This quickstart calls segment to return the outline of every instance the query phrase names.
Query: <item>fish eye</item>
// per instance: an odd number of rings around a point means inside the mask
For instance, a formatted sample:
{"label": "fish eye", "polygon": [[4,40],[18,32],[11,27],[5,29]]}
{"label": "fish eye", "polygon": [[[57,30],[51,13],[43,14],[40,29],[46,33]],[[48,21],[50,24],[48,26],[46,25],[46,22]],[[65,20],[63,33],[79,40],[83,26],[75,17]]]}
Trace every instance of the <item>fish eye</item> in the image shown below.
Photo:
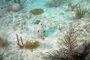
{"label": "fish eye", "polygon": [[41,23],[41,25],[42,25],[42,24]]}

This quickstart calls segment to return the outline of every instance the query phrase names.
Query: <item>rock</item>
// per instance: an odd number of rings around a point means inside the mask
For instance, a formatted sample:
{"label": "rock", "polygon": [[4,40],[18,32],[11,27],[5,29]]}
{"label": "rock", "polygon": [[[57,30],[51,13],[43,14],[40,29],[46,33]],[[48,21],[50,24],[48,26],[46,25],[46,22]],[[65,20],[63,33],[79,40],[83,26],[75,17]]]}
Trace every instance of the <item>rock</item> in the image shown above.
{"label": "rock", "polygon": [[20,4],[16,3],[14,5],[13,3],[12,10],[14,12],[16,12],[20,11],[21,7]]}

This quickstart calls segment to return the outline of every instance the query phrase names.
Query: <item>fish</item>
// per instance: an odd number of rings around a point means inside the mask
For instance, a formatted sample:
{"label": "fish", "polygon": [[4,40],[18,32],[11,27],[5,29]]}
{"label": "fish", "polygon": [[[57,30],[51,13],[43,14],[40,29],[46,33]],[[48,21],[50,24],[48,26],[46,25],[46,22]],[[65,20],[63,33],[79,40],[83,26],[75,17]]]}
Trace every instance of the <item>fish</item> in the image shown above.
{"label": "fish", "polygon": [[43,40],[44,39],[43,32],[45,32],[43,29],[42,21],[40,21],[37,27],[37,31],[39,35],[39,38],[40,36]]}
{"label": "fish", "polygon": [[37,31],[41,33],[42,31],[42,23],[41,20],[37,27]]}

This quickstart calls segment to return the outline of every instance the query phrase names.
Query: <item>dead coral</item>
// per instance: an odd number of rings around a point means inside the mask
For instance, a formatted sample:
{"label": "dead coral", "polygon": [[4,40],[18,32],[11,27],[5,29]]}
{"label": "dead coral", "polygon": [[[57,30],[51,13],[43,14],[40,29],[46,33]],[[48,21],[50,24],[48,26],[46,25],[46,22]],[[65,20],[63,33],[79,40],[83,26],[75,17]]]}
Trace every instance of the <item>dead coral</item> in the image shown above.
{"label": "dead coral", "polygon": [[4,39],[0,37],[0,46],[3,47],[7,45],[7,40]]}
{"label": "dead coral", "polygon": [[65,41],[64,39],[63,43],[68,49],[68,51],[73,53],[74,49],[78,44],[77,45],[77,40],[76,39],[77,35],[75,35],[75,31],[76,33],[75,28],[71,27],[70,27],[68,32],[67,32],[64,37]]}
{"label": "dead coral", "polygon": [[39,42],[37,41],[32,42],[34,41],[26,41],[25,47],[31,49],[32,52],[34,50],[32,49],[36,47],[39,46]]}

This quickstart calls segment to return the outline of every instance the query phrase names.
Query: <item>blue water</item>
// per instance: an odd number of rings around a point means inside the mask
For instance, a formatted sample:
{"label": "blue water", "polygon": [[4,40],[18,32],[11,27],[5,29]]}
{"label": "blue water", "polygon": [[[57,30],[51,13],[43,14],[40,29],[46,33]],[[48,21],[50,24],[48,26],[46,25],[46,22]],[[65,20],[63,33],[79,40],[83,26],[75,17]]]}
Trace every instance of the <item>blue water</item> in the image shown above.
{"label": "blue water", "polygon": [[[68,33],[67,30],[68,32],[71,26],[72,29],[72,26],[77,28],[75,29],[80,32],[78,32],[75,34],[80,36],[76,38],[79,40],[78,46],[79,45],[83,43],[82,41],[87,42],[89,42],[90,38],[89,39],[90,35],[90,1],[88,0],[0,0],[0,60],[43,60],[42,57],[48,52],[54,51],[60,49],[62,47],[64,47],[62,40],[65,38],[66,33]],[[34,47],[32,50],[31,47],[27,48],[25,44],[26,44],[27,41],[31,42],[35,41],[36,42],[38,41],[40,44],[41,45]],[[60,41],[60,47],[58,47],[58,41]],[[18,39],[20,44],[19,46],[18,41]],[[72,41],[74,39],[73,37]],[[82,52],[80,51],[79,51],[80,53]],[[78,14],[80,13],[80,15]],[[18,38],[17,36],[18,34]],[[38,45],[37,43],[36,45]],[[86,60],[88,60],[87,58]],[[79,13],[78,12],[79,10]]]}

